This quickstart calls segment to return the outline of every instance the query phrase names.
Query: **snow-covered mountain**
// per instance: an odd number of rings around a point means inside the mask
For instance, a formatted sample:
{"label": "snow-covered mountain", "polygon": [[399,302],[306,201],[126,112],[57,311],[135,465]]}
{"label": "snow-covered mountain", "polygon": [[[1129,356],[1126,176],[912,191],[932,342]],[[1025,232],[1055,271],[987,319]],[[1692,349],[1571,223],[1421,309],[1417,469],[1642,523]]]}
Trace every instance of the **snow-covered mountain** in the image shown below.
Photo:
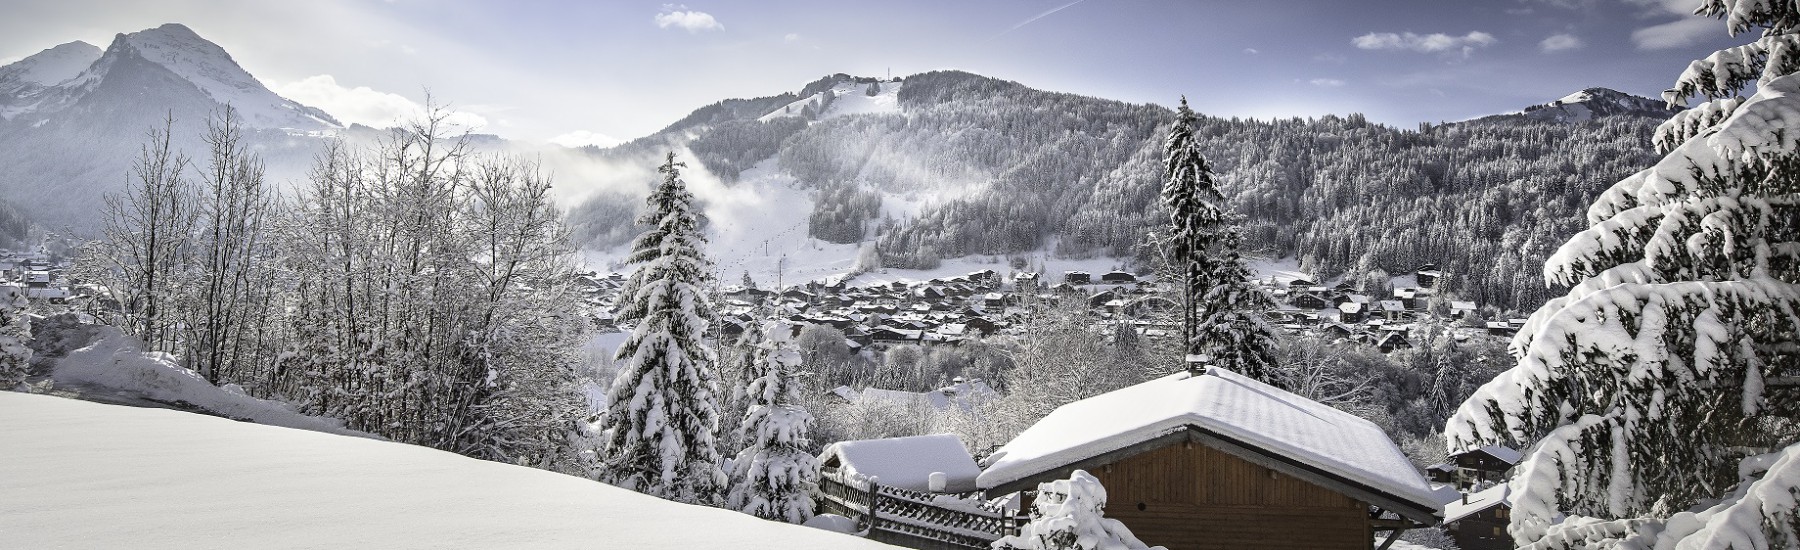
{"label": "snow-covered mountain", "polygon": [[[173,23],[133,33],[118,35],[105,51],[96,55],[94,47],[80,42],[65,44],[0,69],[0,83],[7,75],[18,72],[22,80],[44,87],[33,94],[39,101],[25,102],[6,118],[33,124],[51,121],[64,111],[78,107],[92,109],[98,101],[133,98],[140,109],[157,110],[165,104],[155,99],[179,99],[212,109],[229,103],[239,110],[248,126],[267,129],[317,130],[342,127],[327,113],[278,96],[237,64],[225,50],[182,25]],[[87,63],[74,76],[67,73],[85,59]],[[125,91],[124,98],[108,92]]]}
{"label": "snow-covered mountain", "polygon": [[1665,119],[1679,109],[1669,109],[1665,102],[1602,87],[1592,87],[1575,92],[1554,101],[1527,107],[1523,110],[1481,118],[1477,120],[1516,119],[1566,123],[1583,122],[1602,117],[1623,115]]}
{"label": "snow-covered mountain", "polygon": [[10,118],[14,111],[46,90],[75,77],[101,57],[102,51],[93,45],[80,41],[74,41],[53,47],[0,68],[0,118]]}
{"label": "snow-covered mountain", "polygon": [[[871,269],[936,273],[982,263],[1043,270],[1085,260],[1108,269],[1139,263],[1144,235],[1166,221],[1160,205],[1162,140],[1173,114],[1163,107],[1033,89],[1019,83],[954,70],[887,79],[835,74],[783,95],[721,101],[698,109],[656,134],[591,154],[612,166],[654,167],[671,149],[688,162],[688,177],[712,221],[708,236],[722,272],[765,280],[829,279]],[[1467,122],[1406,129],[1371,123],[1359,114],[1257,121],[1201,116],[1195,130],[1231,210],[1246,217],[1245,244],[1253,250],[1301,259],[1308,271],[1336,276],[1357,269],[1407,270],[1432,262],[1463,275],[1452,290],[1504,307],[1544,301],[1542,282],[1525,274],[1551,250],[1518,244],[1554,242],[1548,236],[1582,220],[1599,182],[1614,181],[1651,163],[1648,135],[1668,113],[1647,99],[1596,88],[1529,110]],[[613,259],[636,232],[630,215],[642,202],[629,193],[598,193],[571,211],[575,237],[599,260]]]}
{"label": "snow-covered mountain", "polygon": [[274,180],[301,175],[322,135],[343,131],[342,125],[325,112],[281,97],[265,87],[220,47],[180,24],[170,24],[116,36],[104,51],[84,43],[72,41],[0,68],[0,198],[17,204],[39,222],[83,232],[97,227],[100,197],[120,187],[147,131],[172,118],[175,146],[197,155],[206,120],[228,103],[237,109],[252,145],[262,154]]}

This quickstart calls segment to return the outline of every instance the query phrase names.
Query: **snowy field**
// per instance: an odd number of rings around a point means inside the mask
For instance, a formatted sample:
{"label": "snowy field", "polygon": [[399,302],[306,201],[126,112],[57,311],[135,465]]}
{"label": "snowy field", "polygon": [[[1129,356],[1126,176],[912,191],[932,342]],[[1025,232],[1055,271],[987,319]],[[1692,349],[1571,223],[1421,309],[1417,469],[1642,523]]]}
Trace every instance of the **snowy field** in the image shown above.
{"label": "snowy field", "polygon": [[126,407],[37,395],[0,391],[0,509],[0,548],[264,549],[595,548],[871,549],[892,547],[841,534],[765,521],[731,511],[673,503],[597,483],[544,471],[472,459],[422,447],[254,424],[169,410]]}

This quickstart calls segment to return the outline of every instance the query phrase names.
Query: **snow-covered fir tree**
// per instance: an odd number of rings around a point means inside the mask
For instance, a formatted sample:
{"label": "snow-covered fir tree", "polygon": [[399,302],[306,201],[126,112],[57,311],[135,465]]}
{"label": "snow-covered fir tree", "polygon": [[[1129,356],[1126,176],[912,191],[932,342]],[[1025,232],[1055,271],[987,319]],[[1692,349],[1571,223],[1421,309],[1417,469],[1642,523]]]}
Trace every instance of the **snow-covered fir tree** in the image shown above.
{"label": "snow-covered fir tree", "polygon": [[716,445],[718,424],[716,353],[703,339],[714,313],[706,290],[711,264],[702,251],[704,239],[692,208],[693,197],[680,175],[681,164],[669,153],[658,170],[664,179],[647,199],[647,212],[639,221],[649,228],[636,239],[629,261],[639,266],[622,287],[618,321],[636,325],[615,354],[622,366],[609,391],[605,421],[609,429],[600,456],[600,478],[607,483],[677,501],[711,505],[720,502],[727,481]]}
{"label": "snow-covered fir tree", "polygon": [[1099,480],[1084,470],[1075,470],[1069,478],[1040,483],[1031,514],[1031,521],[1021,528],[1019,534],[1004,537],[993,543],[993,548],[1005,550],[1146,550],[1147,546],[1133,535],[1123,523],[1103,516],[1108,494]]}
{"label": "snow-covered fir tree", "polygon": [[[1534,446],[1513,480],[1511,534],[1519,545],[1536,548],[1800,548],[1800,521],[1794,496],[1800,493],[1800,288],[1800,149],[1790,129],[1800,122],[1799,2],[1708,0],[1697,14],[1724,19],[1731,33],[1758,32],[1761,38],[1692,63],[1664,98],[1677,106],[1698,95],[1711,100],[1671,118],[1658,129],[1655,142],[1666,156],[1653,167],[1618,182],[1588,209],[1589,228],[1571,237],[1543,267],[1547,281],[1573,288],[1536,311],[1512,344],[1518,363],[1470,397],[1445,427],[1451,450],[1495,441]],[[1736,97],[1746,87],[1756,90],[1749,98]]]}
{"label": "snow-covered fir tree", "polygon": [[734,460],[727,507],[766,519],[803,523],[814,515],[814,504],[811,495],[817,489],[818,459],[808,451],[813,417],[799,403],[799,389],[792,372],[802,360],[791,336],[791,329],[786,322],[772,321],[748,331],[766,333],[755,348],[753,359],[746,366],[751,378],[745,392],[749,407],[738,428],[739,439],[748,445]]}
{"label": "snow-covered fir tree", "polygon": [[1158,236],[1165,263],[1180,296],[1183,336],[1187,354],[1204,356],[1211,363],[1270,383],[1281,384],[1271,376],[1273,336],[1255,313],[1267,307],[1267,298],[1247,284],[1251,274],[1238,252],[1240,238],[1220,205],[1224,199],[1213,179],[1211,169],[1200,152],[1194,134],[1195,115],[1183,97],[1164,145],[1164,185],[1160,196],[1170,218],[1163,235]]}

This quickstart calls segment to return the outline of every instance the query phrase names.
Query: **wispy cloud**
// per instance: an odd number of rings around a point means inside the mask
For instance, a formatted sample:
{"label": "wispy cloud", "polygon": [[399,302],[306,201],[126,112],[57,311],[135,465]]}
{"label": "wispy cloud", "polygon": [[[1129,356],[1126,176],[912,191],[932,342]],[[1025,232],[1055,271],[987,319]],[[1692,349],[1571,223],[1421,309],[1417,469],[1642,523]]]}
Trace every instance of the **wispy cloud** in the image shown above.
{"label": "wispy cloud", "polygon": [[1084,2],[1086,0],[1076,0],[1050,9],[1024,20],[1001,32],[989,38],[985,41],[991,41],[1039,20]]}
{"label": "wispy cloud", "polygon": [[665,4],[662,9],[654,18],[654,22],[659,28],[668,29],[672,27],[684,29],[691,33],[706,31],[723,30],[724,26],[711,14],[704,12],[690,9],[683,5],[671,5]]}
{"label": "wispy cloud", "polygon": [[1246,54],[1252,54],[1252,55],[1261,53],[1260,51],[1254,48],[1245,48],[1241,51]]}
{"label": "wispy cloud", "polygon": [[1461,52],[1466,55],[1476,48],[1489,46],[1499,41],[1492,35],[1481,31],[1474,31],[1462,36],[1455,36],[1439,33],[1421,35],[1410,32],[1400,33],[1369,33],[1352,39],[1352,43],[1358,48],[1368,50],[1402,50],[1426,53]]}
{"label": "wispy cloud", "polygon": [[1309,84],[1314,86],[1325,87],[1341,87],[1347,83],[1341,79],[1323,78],[1310,79]]}
{"label": "wispy cloud", "polygon": [[801,40],[801,35],[794,33],[787,33],[783,38],[784,42],[792,43]]}
{"label": "wispy cloud", "polygon": [[1683,19],[1635,30],[1630,37],[1638,49],[1653,50],[1676,48],[1694,44],[1709,36],[1724,34],[1723,25],[1718,21],[1710,18],[1688,17]]}
{"label": "wispy cloud", "polygon": [[1540,41],[1539,46],[1540,50],[1546,53],[1577,49],[1584,47],[1585,45],[1582,40],[1578,37],[1568,33],[1563,33],[1550,36]]}
{"label": "wispy cloud", "polygon": [[[314,75],[292,83],[266,83],[271,90],[284,97],[325,111],[345,124],[361,124],[378,128],[392,127],[403,122],[421,119],[427,112],[426,107],[398,94],[378,91],[365,86],[347,87],[340,85],[332,75]],[[489,123],[485,117],[466,111],[451,111],[447,123],[468,128],[486,127]]]}

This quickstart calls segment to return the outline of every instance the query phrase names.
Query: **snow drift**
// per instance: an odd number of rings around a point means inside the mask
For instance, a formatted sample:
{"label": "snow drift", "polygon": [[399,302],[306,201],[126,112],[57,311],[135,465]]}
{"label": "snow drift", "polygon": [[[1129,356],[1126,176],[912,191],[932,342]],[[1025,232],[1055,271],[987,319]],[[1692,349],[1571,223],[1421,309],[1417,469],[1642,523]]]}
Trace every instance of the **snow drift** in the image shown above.
{"label": "snow drift", "polygon": [[31,394],[0,392],[0,482],[0,536],[13,548],[388,548],[648,548],[847,549],[892,547],[836,533],[767,521],[725,510],[678,504],[557,473],[472,459],[423,447],[252,424],[168,410],[123,407]]}

